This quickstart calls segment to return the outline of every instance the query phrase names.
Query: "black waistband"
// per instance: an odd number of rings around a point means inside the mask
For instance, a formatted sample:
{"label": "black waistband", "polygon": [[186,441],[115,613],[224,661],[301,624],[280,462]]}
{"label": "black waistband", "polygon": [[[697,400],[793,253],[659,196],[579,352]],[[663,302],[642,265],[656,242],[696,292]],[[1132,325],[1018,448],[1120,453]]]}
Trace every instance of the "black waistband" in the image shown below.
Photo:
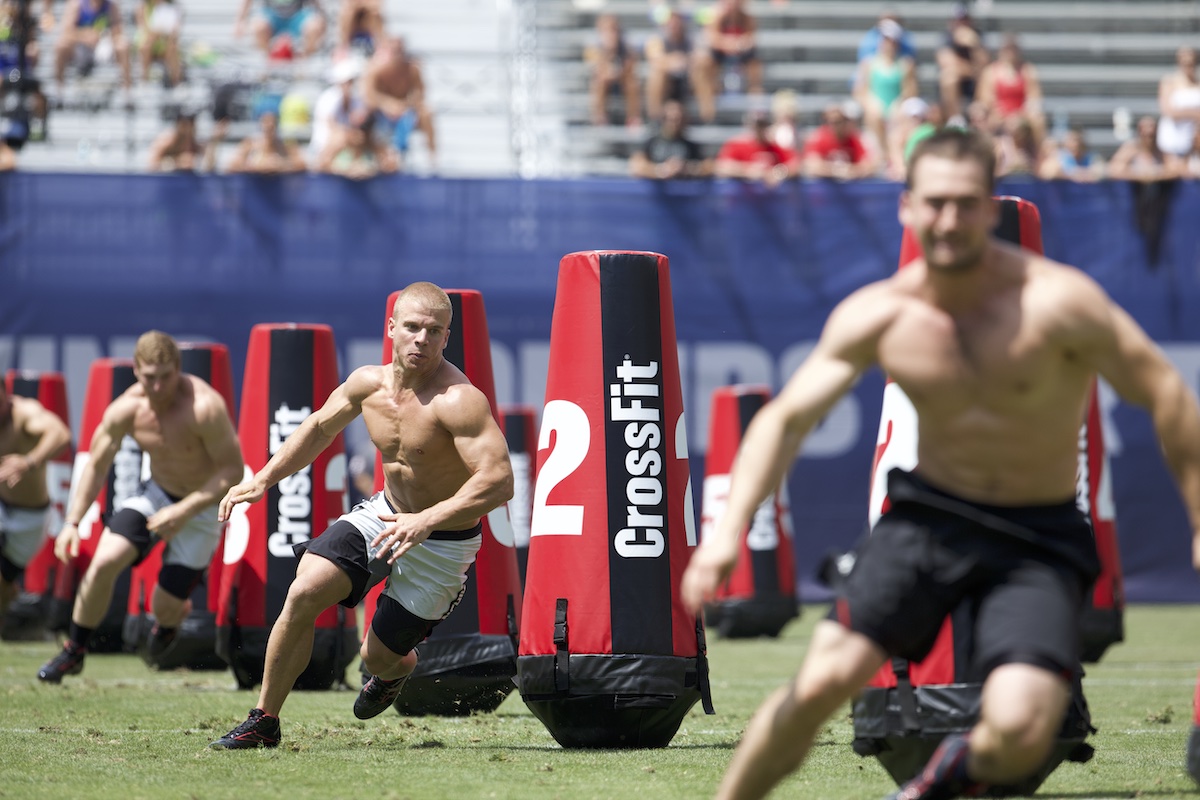
{"label": "black waistband", "polygon": [[431,540],[443,540],[460,541],[474,538],[482,533],[482,519],[475,526],[469,529],[457,531],[432,531],[427,539]]}
{"label": "black waistband", "polygon": [[[949,513],[979,525],[982,530],[1007,536],[1064,559],[1094,578],[1100,571],[1091,530],[1090,521],[1073,501],[1048,505],[1017,507],[990,506],[971,502],[934,487],[910,472],[895,468],[888,472],[888,499],[895,505],[905,502],[913,502]],[[1062,515],[1064,520],[1077,521],[1081,524],[1080,530],[1089,532],[1085,536],[1061,539],[1048,536],[1045,531],[1028,528],[1022,515],[1029,512],[1040,515]]]}
{"label": "black waistband", "polygon": [[39,506],[27,506],[15,505],[0,498],[0,510],[37,512],[47,510],[50,506],[50,502]]}
{"label": "black waistband", "polygon": [[[427,538],[431,540],[456,541],[461,541],[470,539],[480,535],[482,532],[482,518],[471,528],[463,530],[453,531],[433,531]],[[387,496],[386,492],[382,492],[382,496],[389,509],[394,513],[401,513],[390,501]]]}

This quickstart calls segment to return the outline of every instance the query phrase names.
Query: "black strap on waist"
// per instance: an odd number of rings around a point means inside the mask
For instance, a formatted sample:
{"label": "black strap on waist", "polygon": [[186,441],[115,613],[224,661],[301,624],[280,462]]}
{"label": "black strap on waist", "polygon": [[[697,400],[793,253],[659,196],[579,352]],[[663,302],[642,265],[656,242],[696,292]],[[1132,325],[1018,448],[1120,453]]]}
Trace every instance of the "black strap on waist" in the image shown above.
{"label": "black strap on waist", "polygon": [[433,531],[428,538],[430,540],[461,541],[470,539],[480,535],[482,531],[482,519],[472,528],[460,531]]}
{"label": "black strap on waist", "polygon": [[893,505],[906,501],[913,502],[948,513],[978,524],[987,531],[1012,538],[1064,560],[1086,574],[1095,575],[1096,565],[1085,563],[1078,552],[1032,530],[963,500],[958,500],[923,486],[912,476],[899,469],[893,469],[888,475],[887,496]]}

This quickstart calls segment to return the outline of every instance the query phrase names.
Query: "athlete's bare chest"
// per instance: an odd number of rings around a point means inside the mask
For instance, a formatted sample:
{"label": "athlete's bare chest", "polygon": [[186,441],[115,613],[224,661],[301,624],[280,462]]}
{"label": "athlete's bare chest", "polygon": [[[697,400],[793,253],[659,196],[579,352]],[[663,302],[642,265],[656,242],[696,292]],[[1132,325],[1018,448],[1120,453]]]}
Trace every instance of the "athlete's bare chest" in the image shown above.
{"label": "athlete's bare chest", "polygon": [[927,309],[899,321],[880,343],[880,362],[885,371],[913,397],[974,399],[982,397],[994,402],[1003,402],[1004,398],[1027,396],[1060,380],[1062,371],[1069,366],[1070,357],[1037,318],[1025,313],[1015,304],[985,307],[970,314],[956,314]]}
{"label": "athlete's bare chest", "polygon": [[202,442],[195,428],[195,418],[190,414],[178,409],[173,409],[164,413],[157,413],[146,406],[139,409],[135,415],[130,434],[142,450],[154,456],[160,454],[185,455],[202,450]]}

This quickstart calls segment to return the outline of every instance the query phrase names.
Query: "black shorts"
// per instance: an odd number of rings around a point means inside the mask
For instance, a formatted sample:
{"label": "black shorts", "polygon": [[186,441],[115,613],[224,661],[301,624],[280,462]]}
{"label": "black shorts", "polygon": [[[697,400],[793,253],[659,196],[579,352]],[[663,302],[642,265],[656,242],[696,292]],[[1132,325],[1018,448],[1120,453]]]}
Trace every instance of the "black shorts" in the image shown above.
{"label": "black shorts", "polygon": [[[351,592],[339,604],[352,609],[361,602],[371,588],[389,577],[393,567],[383,558],[371,559],[363,533],[349,521],[338,519],[318,537],[293,545],[293,551],[299,559],[306,551],[323,557],[338,565],[352,582]],[[482,521],[470,529],[462,531],[433,531],[428,538],[434,540],[442,539],[457,540],[469,539],[479,535],[482,529]]]}
{"label": "black shorts", "polygon": [[337,520],[319,536],[293,546],[293,551],[298,559],[306,552],[324,557],[339,566],[351,581],[352,587],[350,594],[339,603],[351,609],[360,603],[371,588],[387,578],[391,571],[391,566],[382,559],[370,559],[363,535],[355,526],[344,520]]}
{"label": "black shorts", "polygon": [[758,59],[756,47],[737,53],[732,53],[710,48],[711,57],[715,63],[723,67],[731,65],[743,65]]}
{"label": "black shorts", "polygon": [[945,618],[965,601],[971,601],[975,614],[973,665],[981,676],[1003,663],[1030,663],[1064,673],[1076,670],[1080,647],[1080,618],[1086,594],[1100,570],[1090,522],[1072,500],[1058,504],[1023,507],[990,506],[963,501],[898,469],[888,475],[888,495],[891,505],[861,548],[829,617],[873,640],[891,655],[918,661],[928,655]]}

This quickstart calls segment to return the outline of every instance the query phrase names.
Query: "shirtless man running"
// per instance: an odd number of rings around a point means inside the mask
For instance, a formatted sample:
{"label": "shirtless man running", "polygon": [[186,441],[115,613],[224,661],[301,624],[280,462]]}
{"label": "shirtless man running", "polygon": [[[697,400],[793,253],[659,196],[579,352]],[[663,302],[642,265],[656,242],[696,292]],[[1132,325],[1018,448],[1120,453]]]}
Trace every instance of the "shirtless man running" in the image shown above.
{"label": "shirtless man running", "polygon": [[65,423],[35,399],[8,395],[4,380],[0,380],[0,620],[17,595],[19,579],[43,542],[50,499],[48,491],[46,463],[70,443],[70,433]]}
{"label": "shirtless man running", "polygon": [[1194,562],[1200,560],[1200,410],[1184,380],[1140,327],[1083,272],[995,240],[994,151],[988,139],[970,131],[945,130],[926,139],[913,153],[899,215],[923,245],[924,258],[887,279],[857,290],[834,309],[812,354],[747,429],[734,470],[727,513],[694,554],[682,580],[682,600],[697,613],[732,571],[741,534],[758,505],[780,482],[806,434],[869,367],[878,364],[912,401],[918,414],[918,468],[889,474],[890,508],[867,539],[827,620],[819,622],[796,678],[768,698],[753,717],[717,793],[720,798],[759,798],[801,764],[822,724],[893,655],[919,661],[929,652],[944,617],[966,597],[978,602],[978,664],[986,673],[979,721],[967,736],[948,736],[923,772],[892,798],[949,798],[1023,780],[1043,764],[1056,740],[1071,693],[1067,678],[1077,669],[1079,618],[1087,589],[1100,569],[1089,524],[1075,504],[1078,435],[1094,377],[1099,374],[1127,401],[1149,411],[1192,522]]}
{"label": "shirtless man running", "polygon": [[68,638],[61,652],[39,669],[38,679],[54,684],[82,670],[90,638],[107,613],[117,579],[123,570],[142,561],[159,541],[166,543],[151,606],[156,623],[149,640],[147,657],[152,661],[170,645],[180,624],[190,611],[190,594],[203,578],[221,537],[215,506],[225,491],[242,476],[244,468],[239,442],[222,396],[200,378],[182,373],[178,344],[164,332],[150,331],[139,337],[134,350],[134,373],[138,381],[109,404],[91,439],[88,461],[73,482],[71,499],[55,547],[57,557],[66,564],[80,552],[80,523],[93,503],[126,436],[130,436],[150,459],[150,479],[113,510],[76,595]]}
{"label": "shirtless man running", "polygon": [[356,700],[353,713],[360,719],[370,719],[390,707],[418,662],[413,648],[455,607],[465,587],[466,573],[481,545],[481,517],[512,498],[513,478],[507,446],[484,394],[442,356],[450,331],[452,307],[446,293],[432,283],[419,282],[406,287],[397,298],[387,331],[394,344],[391,365],[359,367],[286,441],[254,478],[230,489],[219,509],[223,520],[239,502],[258,502],[270,487],[311,463],[355,417],[362,416],[373,444],[381,453],[386,487],[344,515],[319,536],[296,547],[300,559],[282,611],[268,638],[264,677],[258,703],[244,722],[209,746],[215,749],[274,747],[280,743],[279,713],[294,683],[310,661],[316,618],[336,602],[353,609],[375,583],[388,579],[359,654],[371,676]]}

